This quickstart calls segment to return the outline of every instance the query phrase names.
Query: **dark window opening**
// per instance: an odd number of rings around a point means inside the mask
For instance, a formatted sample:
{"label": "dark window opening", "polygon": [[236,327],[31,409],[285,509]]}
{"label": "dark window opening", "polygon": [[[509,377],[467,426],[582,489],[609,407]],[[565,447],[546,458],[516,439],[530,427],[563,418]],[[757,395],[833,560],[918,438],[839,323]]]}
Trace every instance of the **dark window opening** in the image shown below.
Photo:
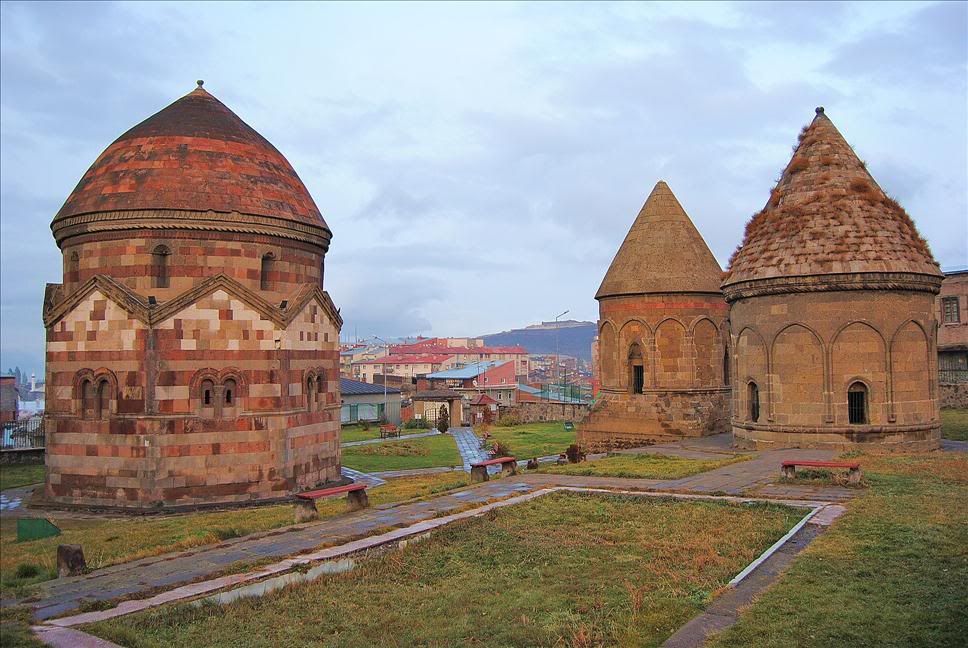
{"label": "dark window opening", "polygon": [[730,361],[728,349],[724,350],[723,365],[723,382],[724,386],[729,386],[731,383],[730,374],[731,376],[730,367]]}
{"label": "dark window opening", "polygon": [[96,418],[107,418],[110,413],[110,401],[111,397],[110,392],[110,385],[108,381],[103,380],[98,384],[97,397],[97,401]]}
{"label": "dark window opening", "polygon": [[273,271],[274,257],[273,253],[267,253],[262,258],[260,277],[260,288],[263,290],[269,290],[271,286],[271,282],[270,273]]}
{"label": "dark window opening", "polygon": [[211,405],[211,390],[209,389],[205,389],[204,392],[204,397],[203,401],[205,406]]}
{"label": "dark window opening", "polygon": [[322,290],[324,286],[324,261],[321,260],[319,266],[319,285]]}
{"label": "dark window opening", "polygon": [[315,403],[316,389],[316,383],[314,378],[310,377],[307,381],[306,386],[306,401],[307,409],[312,409]]}
{"label": "dark window opening", "polygon": [[868,394],[867,387],[861,383],[855,382],[848,388],[848,419],[850,424],[864,424],[868,423]]}
{"label": "dark window opening", "polygon": [[152,257],[155,281],[155,287],[162,288],[169,288],[169,269],[168,265],[170,252],[166,246],[157,246],[152,254]]}
{"label": "dark window opening", "polygon": [[755,382],[750,382],[748,385],[749,419],[753,422],[757,422],[760,415],[760,407],[758,387]]}
{"label": "dark window opening", "polygon": [[641,365],[633,366],[633,393],[640,394],[644,393],[644,367]]}
{"label": "dark window opening", "polygon": [[93,416],[95,408],[95,391],[93,382],[89,380],[85,380],[82,385],[81,391],[82,395],[82,416],[86,418]]}

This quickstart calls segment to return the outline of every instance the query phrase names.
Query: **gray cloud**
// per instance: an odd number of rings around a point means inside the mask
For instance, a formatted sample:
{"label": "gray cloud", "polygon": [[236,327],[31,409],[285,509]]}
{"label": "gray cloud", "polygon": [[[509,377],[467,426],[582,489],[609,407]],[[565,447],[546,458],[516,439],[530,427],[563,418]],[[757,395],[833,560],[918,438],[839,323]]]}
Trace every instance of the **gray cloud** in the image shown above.
{"label": "gray cloud", "polygon": [[328,288],[343,312],[346,335],[465,334],[502,330],[551,317],[568,307],[579,318],[595,319],[594,291],[640,206],[658,178],[669,182],[722,264],[739,241],[745,219],[760,208],[814,106],[822,103],[883,185],[911,211],[943,265],[966,264],[966,236],[951,236],[951,223],[964,223],[967,195],[964,4],[882,5],[783,2],[774,4],[497,4],[293,5],[4,3],[0,9],[0,164],[0,289],[0,364],[39,367],[44,336],[39,317],[44,281],[59,281],[60,257],[48,230],[49,221],[89,164],[120,133],[191,89],[195,77],[285,153],[303,178],[335,233],[326,268]]}

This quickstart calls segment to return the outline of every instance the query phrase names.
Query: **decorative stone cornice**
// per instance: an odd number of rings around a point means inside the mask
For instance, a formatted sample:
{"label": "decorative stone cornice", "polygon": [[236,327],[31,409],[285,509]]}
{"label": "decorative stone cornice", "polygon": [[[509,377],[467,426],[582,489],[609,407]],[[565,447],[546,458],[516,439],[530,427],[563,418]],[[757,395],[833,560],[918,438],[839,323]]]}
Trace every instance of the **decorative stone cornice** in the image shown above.
{"label": "decorative stone cornice", "polygon": [[[327,292],[320,289],[318,285],[303,285],[289,301],[285,309],[271,303],[255,292],[222,273],[206,279],[191,289],[157,306],[151,306],[142,297],[126,286],[106,275],[96,275],[58,302],[45,304],[44,321],[45,327],[50,328],[92,293],[98,290],[134,317],[151,327],[175,315],[210,294],[220,289],[242,301],[281,328],[287,328],[309,301],[316,299],[338,330],[343,324],[342,318]],[[62,287],[55,284],[48,284],[48,296],[58,295]]]}
{"label": "decorative stone cornice", "polygon": [[799,276],[786,276],[744,281],[723,285],[723,290],[726,301],[731,303],[741,299],[760,296],[781,294],[863,290],[868,291],[908,291],[938,294],[943,276],[901,272],[896,273],[880,272],[863,273],[832,274]]}
{"label": "decorative stone cornice", "polygon": [[324,225],[318,226],[289,219],[230,212],[172,210],[131,210],[127,211],[94,212],[57,218],[51,224],[51,230],[59,247],[63,248],[68,239],[79,236],[108,232],[138,230],[175,230],[244,233],[278,237],[308,243],[327,251],[332,235],[330,230]]}

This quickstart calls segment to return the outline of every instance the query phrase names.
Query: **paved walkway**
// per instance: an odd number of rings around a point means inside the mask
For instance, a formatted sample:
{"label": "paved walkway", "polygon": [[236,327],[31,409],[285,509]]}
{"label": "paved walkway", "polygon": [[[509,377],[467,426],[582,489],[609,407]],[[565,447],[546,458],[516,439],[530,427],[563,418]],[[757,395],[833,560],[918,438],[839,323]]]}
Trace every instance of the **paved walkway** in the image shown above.
{"label": "paved walkway", "polygon": [[[192,582],[226,571],[239,564],[287,557],[325,546],[339,545],[390,528],[412,524],[451,513],[468,506],[557,485],[616,489],[740,495],[778,480],[780,461],[785,458],[824,459],[834,455],[829,451],[805,450],[784,450],[761,453],[756,458],[683,479],[669,480],[630,479],[604,477],[587,477],[547,474],[530,474],[490,481],[428,500],[394,505],[388,504],[311,523],[252,535],[191,551],[148,558],[98,570],[87,575],[50,581],[37,586],[35,601],[29,603],[38,619],[46,619],[73,611],[86,602],[106,601],[122,597],[141,597],[150,591]],[[833,487],[823,489],[786,486],[791,498],[836,501],[852,493],[846,489]]]}
{"label": "paved walkway", "polygon": [[355,482],[366,484],[369,487],[374,487],[382,485],[386,483],[386,480],[372,474],[366,473],[343,466],[341,468],[341,475],[351,479]]}
{"label": "paved walkway", "polygon": [[340,443],[341,447],[349,447],[376,444],[388,442],[420,438],[439,435],[441,433],[436,430],[432,430],[427,432],[402,435],[397,437],[379,438],[348,442]]}
{"label": "paved walkway", "polygon": [[474,433],[471,427],[455,427],[447,431],[454,439],[463,461],[464,471],[470,472],[472,463],[484,461],[490,458],[489,453],[481,448],[480,440]]}

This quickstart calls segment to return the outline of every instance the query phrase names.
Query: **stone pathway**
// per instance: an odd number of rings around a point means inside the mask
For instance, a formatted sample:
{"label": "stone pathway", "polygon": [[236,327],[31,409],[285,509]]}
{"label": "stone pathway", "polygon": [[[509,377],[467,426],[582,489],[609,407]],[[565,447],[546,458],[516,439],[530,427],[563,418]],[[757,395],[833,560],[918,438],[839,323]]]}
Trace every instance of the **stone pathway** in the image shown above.
{"label": "stone pathway", "polygon": [[941,446],[943,451],[956,452],[968,452],[968,441],[961,441],[942,439]]}
{"label": "stone pathway", "polygon": [[402,435],[397,437],[381,438],[371,439],[341,443],[341,447],[349,447],[376,444],[394,441],[422,438],[431,436],[435,436],[441,434],[436,430],[432,430],[426,432]]}
{"label": "stone pathway", "polygon": [[354,482],[367,484],[368,487],[374,487],[386,484],[386,480],[375,475],[359,471],[343,466],[341,469],[341,476],[352,479]]}
{"label": "stone pathway", "polygon": [[[452,428],[447,432],[452,435],[456,443],[462,458],[465,472],[470,472],[471,468],[471,464],[481,461],[485,461],[490,458],[489,453],[480,447],[480,440],[474,433],[471,427],[459,427]],[[493,473],[500,469],[494,466],[494,471],[489,471]]]}

